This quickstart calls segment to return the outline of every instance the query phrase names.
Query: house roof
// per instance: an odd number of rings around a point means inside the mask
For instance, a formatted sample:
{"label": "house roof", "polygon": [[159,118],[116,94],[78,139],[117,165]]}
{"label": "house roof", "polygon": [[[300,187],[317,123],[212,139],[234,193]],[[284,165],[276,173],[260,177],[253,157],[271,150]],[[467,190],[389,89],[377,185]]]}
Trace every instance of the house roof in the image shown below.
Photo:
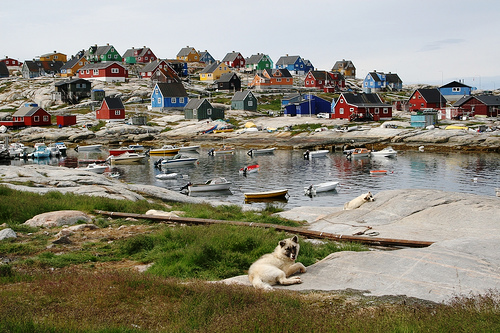
{"label": "house roof", "polygon": [[64,64],[61,68],[62,69],[70,69],[78,63],[82,58],[74,57],[73,57]]}
{"label": "house roof", "polygon": [[270,77],[278,77],[276,74],[277,73],[281,73],[281,75],[280,77],[289,77],[291,78],[292,76],[288,70],[289,69],[264,69],[263,73],[264,72],[267,72]]}
{"label": "house roof", "polygon": [[213,73],[220,64],[221,63],[216,62],[211,64],[210,64],[205,67],[200,73]]}
{"label": "house roof", "polygon": [[197,98],[195,99],[190,99],[189,101],[184,108],[185,109],[197,109],[206,101],[211,105],[209,101],[204,98],[202,99]]}
{"label": "house roof", "polygon": [[300,56],[281,56],[277,62],[276,65],[292,65],[296,63],[300,58]]}
{"label": "house roof", "polygon": [[61,68],[64,64],[62,61],[42,61],[36,60],[32,61],[30,60],[26,60],[25,63],[28,68],[30,72],[37,72],[41,69],[44,69],[46,73],[47,72],[53,71],[54,72],[59,72]]}
{"label": "house roof", "polygon": [[235,93],[232,99],[232,101],[242,101],[246,99],[249,94],[253,94],[250,90],[246,90],[244,91],[240,91]]}
{"label": "house roof", "polygon": [[149,62],[144,65],[140,71],[142,72],[146,72],[153,71],[163,62],[163,63],[168,64],[165,60],[157,59],[156,60]]}
{"label": "house roof", "polygon": [[182,83],[176,83],[157,83],[156,85],[159,89],[163,97],[186,97],[188,96],[186,91]]}
{"label": "house roof", "polygon": [[377,74],[382,74],[384,73],[370,72],[369,71],[368,76],[370,76],[373,80],[375,82],[380,82],[382,81],[379,75]]}
{"label": "house roof", "polygon": [[19,116],[23,117],[26,116],[28,117],[33,115],[37,110],[41,109],[38,105],[36,106],[23,106],[18,109],[12,116]]}
{"label": "house roof", "polygon": [[378,94],[374,93],[362,93],[358,94],[352,93],[343,93],[344,98],[347,103],[355,105],[359,107],[373,107],[377,106],[382,107],[390,107],[391,105],[384,103],[380,98]]}
{"label": "house roof", "polygon": [[465,96],[463,97],[453,104],[454,107],[459,107],[461,106],[470,100],[475,98],[485,105],[488,106],[500,106],[500,96],[492,95],[476,95],[472,96]]}
{"label": "house roof", "polygon": [[257,55],[252,55],[248,58],[246,58],[246,64],[259,64],[262,59],[265,55],[263,54],[255,54]]}
{"label": "house roof", "polygon": [[121,98],[117,97],[105,97],[103,101],[103,103],[106,103],[108,107],[109,111],[110,110],[124,109],[124,106],[122,102]]}
{"label": "house roof", "polygon": [[182,57],[187,56],[193,51],[197,52],[196,51],[195,49],[194,51],[194,48],[188,46],[188,47],[183,48],[178,52],[177,57]]}
{"label": "house roof", "polygon": [[99,57],[108,53],[113,47],[113,49],[115,48],[111,45],[99,46],[93,45],[95,46],[91,46],[87,51],[86,49],[84,56],[95,55],[93,56]]}
{"label": "house roof", "polygon": [[441,94],[439,90],[435,88],[420,88],[422,89],[418,89],[410,96],[414,95],[417,90],[425,100],[429,103],[440,103],[441,101],[445,101],[445,99]]}
{"label": "house roof", "polygon": [[311,70],[310,72],[315,79],[318,80],[326,80],[327,76],[327,72],[325,71],[315,71]]}
{"label": "house roof", "polygon": [[236,73],[232,72],[228,72],[230,73],[223,73],[219,79],[218,78],[217,82],[230,82],[233,78],[235,75],[238,80],[239,78]]}
{"label": "house roof", "polygon": [[53,85],[58,86],[60,86],[74,83],[78,82],[82,82],[87,83],[90,85],[91,83],[92,82],[85,79],[76,77],[74,78],[68,79],[57,82]]}
{"label": "house roof", "polygon": [[386,81],[390,83],[402,83],[402,81],[398,75],[398,74],[393,73],[389,73],[387,74],[386,75]]}
{"label": "house roof", "polygon": [[332,70],[338,70],[342,68],[346,69],[347,68],[355,68],[355,67],[352,62],[353,61],[347,60],[344,60],[340,61],[336,61],[336,62],[333,67]]}
{"label": "house roof", "polygon": [[447,83],[447,84],[440,87],[441,88],[447,88],[460,87],[471,88],[471,87],[460,82],[455,81],[451,81],[453,82]]}
{"label": "house roof", "polygon": [[222,60],[222,62],[227,62],[236,60],[239,55],[242,55],[238,52],[229,52],[231,53],[227,53],[225,57]]}
{"label": "house roof", "polygon": [[114,61],[112,62],[108,62],[94,63],[90,63],[80,68],[80,70],[95,69],[99,69],[106,68],[113,65],[114,64],[116,64],[125,69],[125,67],[118,62]]}

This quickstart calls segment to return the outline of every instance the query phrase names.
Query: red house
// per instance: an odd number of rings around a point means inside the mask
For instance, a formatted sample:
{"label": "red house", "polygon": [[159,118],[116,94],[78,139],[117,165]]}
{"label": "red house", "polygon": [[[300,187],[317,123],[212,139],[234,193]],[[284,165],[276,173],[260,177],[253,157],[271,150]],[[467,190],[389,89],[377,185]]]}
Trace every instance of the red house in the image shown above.
{"label": "red house", "polygon": [[158,59],[145,64],[140,70],[139,74],[140,78],[147,78],[145,79],[151,78],[154,72],[158,69],[162,69],[169,70],[169,66],[171,70],[171,68],[168,63],[164,60]]}
{"label": "red house", "polygon": [[223,58],[222,62],[235,69],[244,69],[245,67],[246,62],[245,58],[241,55],[241,53],[232,51],[234,52],[229,53]]}
{"label": "red house", "polygon": [[40,107],[36,104],[32,103],[27,103],[17,110],[12,116],[12,120],[9,120],[0,122],[0,125],[4,125],[10,127],[35,126],[47,126],[52,125],[51,120],[51,115],[46,111]]}
{"label": "red house", "polygon": [[439,89],[433,88],[426,88],[424,89],[418,89],[414,91],[409,100],[409,111],[416,111],[426,109],[440,109],[446,106],[446,100],[440,93]]}
{"label": "red house", "polygon": [[3,58],[5,59],[0,59],[0,62],[4,62],[7,67],[7,68],[12,69],[17,69],[17,68],[22,66],[23,63],[18,61],[18,60],[7,57]]}
{"label": "red house", "polygon": [[331,118],[340,119],[346,119],[350,121],[358,120],[375,121],[392,119],[392,105],[384,103],[378,94],[374,93],[363,93],[359,94],[351,93],[342,93],[335,103],[332,106]]}
{"label": "red house", "polygon": [[492,95],[475,95],[473,96],[465,96],[453,104],[453,106],[459,108],[460,114],[473,116],[499,117],[500,101],[500,96]]}
{"label": "red house", "polygon": [[86,65],[82,67],[78,70],[78,77],[86,79],[94,79],[103,81],[108,82],[125,82],[128,77],[128,70],[124,66],[117,62],[102,62],[100,63],[91,63]]}
{"label": "red house", "polygon": [[305,87],[322,89],[325,92],[333,92],[343,90],[345,87],[345,80],[342,74],[338,72],[316,71],[310,70],[306,75],[304,82]]}
{"label": "red house", "polygon": [[111,120],[120,121],[125,119],[125,109],[123,104],[120,98],[110,97],[105,97],[101,105],[101,108],[96,111],[96,119],[101,120]]}

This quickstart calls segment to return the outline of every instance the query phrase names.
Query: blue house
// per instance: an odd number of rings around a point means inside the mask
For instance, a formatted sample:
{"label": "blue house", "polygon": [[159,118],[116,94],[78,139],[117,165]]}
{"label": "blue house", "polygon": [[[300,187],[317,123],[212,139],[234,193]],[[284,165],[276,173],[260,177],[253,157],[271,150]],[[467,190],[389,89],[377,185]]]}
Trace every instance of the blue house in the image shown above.
{"label": "blue house", "polygon": [[299,56],[290,56],[286,55],[279,58],[276,64],[276,69],[287,69],[291,73],[304,75],[306,73],[310,71],[308,70],[314,69],[311,62],[307,60],[305,61]]}
{"label": "blue house", "polygon": [[151,95],[151,104],[152,110],[157,111],[165,111],[171,109],[184,109],[184,108],[188,102],[188,96],[186,91],[182,83],[160,83],[162,82],[156,84]]}
{"label": "blue house", "polygon": [[199,62],[207,64],[211,64],[216,62],[216,61],[210,53],[206,50],[204,51],[198,51],[200,58]]}
{"label": "blue house", "polygon": [[302,98],[301,94],[297,93],[291,93],[293,94],[284,95],[281,101],[281,107],[284,108],[288,105],[291,104],[298,102],[302,100]]}
{"label": "blue house", "polygon": [[316,115],[320,113],[326,113],[330,114],[331,110],[331,103],[323,99],[311,94],[307,94],[302,96],[302,100],[298,102],[288,104],[285,108],[285,115],[292,116],[307,116]]}
{"label": "blue house", "polygon": [[454,81],[440,87],[439,90],[442,96],[448,101],[454,101],[452,102],[458,101],[461,97],[471,96],[471,95],[473,88],[460,82]]}
{"label": "blue house", "polygon": [[384,90],[398,91],[402,90],[402,81],[397,74],[391,73],[386,74],[382,72],[373,71],[373,72],[368,73],[363,82],[363,93],[375,93]]}

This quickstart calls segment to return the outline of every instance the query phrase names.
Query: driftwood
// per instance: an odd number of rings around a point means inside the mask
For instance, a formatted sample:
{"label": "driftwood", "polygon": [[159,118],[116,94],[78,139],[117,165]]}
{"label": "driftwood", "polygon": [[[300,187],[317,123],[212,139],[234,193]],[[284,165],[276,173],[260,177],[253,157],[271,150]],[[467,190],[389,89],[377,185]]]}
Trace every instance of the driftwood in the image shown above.
{"label": "driftwood", "polygon": [[139,214],[118,212],[114,212],[95,210],[97,214],[120,218],[128,218],[145,219],[157,221],[167,221],[179,223],[194,224],[226,224],[240,226],[267,228],[272,228],[276,230],[288,232],[312,238],[323,239],[328,239],[338,241],[346,241],[357,242],[370,245],[387,246],[398,246],[420,248],[430,246],[434,242],[427,241],[423,241],[383,238],[362,236],[356,236],[335,234],[317,231],[314,231],[296,227],[291,227],[273,224],[234,221],[194,218]]}

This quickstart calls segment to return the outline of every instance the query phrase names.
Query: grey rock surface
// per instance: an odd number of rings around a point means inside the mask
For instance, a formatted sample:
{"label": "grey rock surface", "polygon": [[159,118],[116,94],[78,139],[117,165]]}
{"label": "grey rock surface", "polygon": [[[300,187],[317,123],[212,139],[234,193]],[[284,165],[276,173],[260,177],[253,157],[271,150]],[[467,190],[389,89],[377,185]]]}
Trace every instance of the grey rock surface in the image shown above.
{"label": "grey rock surface", "polygon": [[17,238],[17,235],[15,231],[10,228],[6,228],[1,230],[0,231],[0,240],[2,240],[8,238]]}

